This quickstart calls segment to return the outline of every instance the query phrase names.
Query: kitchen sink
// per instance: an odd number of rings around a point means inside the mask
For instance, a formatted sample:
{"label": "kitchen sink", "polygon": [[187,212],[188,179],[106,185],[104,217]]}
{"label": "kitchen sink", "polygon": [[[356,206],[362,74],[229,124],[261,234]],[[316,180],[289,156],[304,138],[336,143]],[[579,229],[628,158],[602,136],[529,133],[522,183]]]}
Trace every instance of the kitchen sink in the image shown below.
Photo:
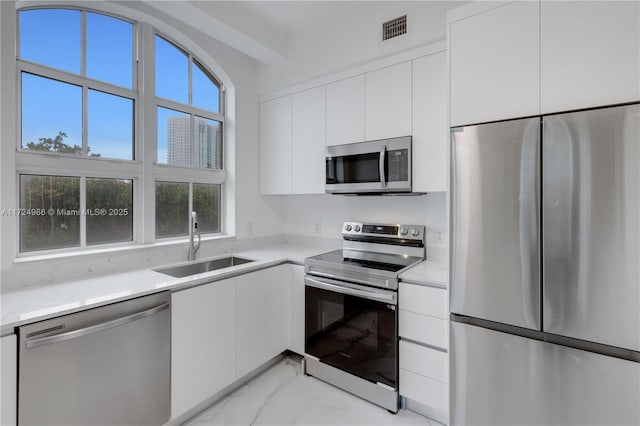
{"label": "kitchen sink", "polygon": [[154,271],[158,272],[178,278],[201,273],[218,270],[235,266],[241,265],[246,263],[253,262],[253,260],[234,256],[193,263],[172,267],[154,269]]}

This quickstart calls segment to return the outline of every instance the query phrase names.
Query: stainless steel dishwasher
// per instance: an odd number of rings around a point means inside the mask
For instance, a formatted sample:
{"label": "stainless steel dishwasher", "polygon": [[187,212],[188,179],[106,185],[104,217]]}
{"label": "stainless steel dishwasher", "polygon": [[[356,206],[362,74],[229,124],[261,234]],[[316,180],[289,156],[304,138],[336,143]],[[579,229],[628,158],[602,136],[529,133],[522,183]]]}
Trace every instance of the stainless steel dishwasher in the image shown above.
{"label": "stainless steel dishwasher", "polygon": [[166,292],[109,305],[20,327],[18,418],[18,425],[161,425],[168,422],[170,414],[170,294]]}

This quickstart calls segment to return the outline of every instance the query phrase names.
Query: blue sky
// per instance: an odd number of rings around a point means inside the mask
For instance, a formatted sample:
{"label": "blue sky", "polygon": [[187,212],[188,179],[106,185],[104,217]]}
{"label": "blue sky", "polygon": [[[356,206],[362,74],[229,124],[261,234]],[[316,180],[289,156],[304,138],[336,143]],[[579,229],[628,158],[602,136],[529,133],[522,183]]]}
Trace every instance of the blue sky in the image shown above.
{"label": "blue sky", "polygon": [[[25,148],[28,142],[37,142],[40,137],[55,137],[60,130],[67,133],[66,143],[72,145],[82,145],[82,87],[24,73],[22,77],[22,144]],[[81,74],[81,12],[76,10],[40,9],[20,12],[20,58],[77,74]],[[133,24],[99,14],[87,12],[86,17],[86,64],[88,77],[131,89],[133,80]],[[87,96],[88,107],[87,128],[90,153],[100,153],[103,157],[132,159],[134,105],[132,100],[89,89]],[[156,36],[156,89],[158,96],[188,104],[188,57],[162,38]],[[218,112],[218,91],[207,75],[194,63],[192,70],[192,105]],[[162,161],[166,159],[166,118],[172,115],[169,110],[159,110],[158,133],[159,137],[158,158]]]}

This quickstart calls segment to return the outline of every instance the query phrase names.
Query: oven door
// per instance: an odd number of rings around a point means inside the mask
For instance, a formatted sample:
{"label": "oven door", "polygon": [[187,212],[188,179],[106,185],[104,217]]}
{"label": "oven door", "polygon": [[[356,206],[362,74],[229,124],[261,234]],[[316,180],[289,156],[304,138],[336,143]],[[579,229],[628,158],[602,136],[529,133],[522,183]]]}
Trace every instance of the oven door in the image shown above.
{"label": "oven door", "polygon": [[305,353],[322,362],[371,382],[388,386],[397,390],[397,355],[398,349],[397,326],[397,293],[344,282],[307,275],[305,279]]}

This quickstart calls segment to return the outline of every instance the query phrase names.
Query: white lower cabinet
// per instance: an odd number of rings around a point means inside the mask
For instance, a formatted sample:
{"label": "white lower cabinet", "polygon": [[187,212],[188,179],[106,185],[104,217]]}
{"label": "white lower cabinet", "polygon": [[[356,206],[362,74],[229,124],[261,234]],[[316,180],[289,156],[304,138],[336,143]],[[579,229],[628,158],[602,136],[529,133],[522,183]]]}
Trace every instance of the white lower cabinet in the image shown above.
{"label": "white lower cabinet", "polygon": [[171,385],[171,417],[175,418],[204,400],[217,393],[236,379],[235,371],[236,353],[235,339],[236,331],[235,323],[236,297],[235,278],[224,280],[178,292],[172,294]]}
{"label": "white lower cabinet", "polygon": [[287,339],[286,332],[287,328],[286,323],[285,285],[284,280],[288,265],[282,265],[277,267],[267,269],[235,277],[236,283],[236,295],[237,355],[236,374],[239,378],[250,372],[286,349]]}
{"label": "white lower cabinet", "polygon": [[399,333],[401,337],[405,337],[411,340],[427,343],[432,346],[446,349],[448,345],[448,321],[443,319],[437,318],[427,315],[418,314],[413,312],[405,311],[400,308],[399,315]]}
{"label": "white lower cabinet", "polygon": [[403,340],[399,344],[400,358],[399,362],[402,368],[412,372],[443,383],[448,383],[448,356],[446,351],[432,348]]}
{"label": "white lower cabinet", "polygon": [[[288,348],[299,353],[304,353],[304,267],[296,265],[284,264],[172,293],[171,419],[175,419],[262,365]],[[4,420],[4,385],[5,363],[3,338],[3,413]]]}
{"label": "white lower cabinet", "polygon": [[[421,413],[442,423],[448,424],[448,385],[444,383],[436,381],[404,369],[400,368],[399,376],[400,386],[400,394],[411,400],[421,404]],[[410,404],[408,408],[413,408]]]}
{"label": "white lower cabinet", "polygon": [[304,271],[304,267],[299,265],[290,265],[291,289],[292,302],[291,323],[292,324],[291,331],[292,333],[290,350],[303,356],[305,347],[305,294]]}
{"label": "white lower cabinet", "polygon": [[11,335],[0,338],[0,362],[1,360],[0,373],[1,398],[0,407],[0,424],[3,426],[11,426],[17,424],[17,339],[16,335]]}
{"label": "white lower cabinet", "polygon": [[447,293],[446,289],[401,282],[399,286],[399,333],[401,340],[399,346],[399,381],[400,395],[408,399],[407,407],[445,424],[448,424],[448,320]]}

